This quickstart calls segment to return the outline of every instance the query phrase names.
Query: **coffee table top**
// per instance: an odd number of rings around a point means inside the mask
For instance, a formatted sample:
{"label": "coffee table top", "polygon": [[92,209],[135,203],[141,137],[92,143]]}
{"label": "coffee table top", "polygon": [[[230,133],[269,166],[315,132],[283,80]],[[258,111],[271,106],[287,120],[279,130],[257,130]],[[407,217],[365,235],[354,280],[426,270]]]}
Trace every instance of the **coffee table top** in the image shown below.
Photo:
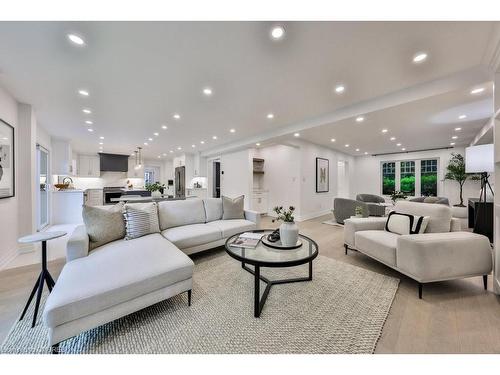
{"label": "coffee table top", "polygon": [[236,234],[228,238],[225,245],[226,252],[232,257],[242,262],[255,265],[267,267],[289,267],[306,263],[314,259],[318,254],[318,246],[315,241],[299,233],[299,237],[302,242],[302,246],[296,249],[278,249],[269,247],[265,245],[260,241],[256,248],[244,248],[231,246],[231,243],[236,240],[240,234],[247,232],[262,233],[263,236],[274,232],[270,229],[259,230],[247,231]]}
{"label": "coffee table top", "polygon": [[60,237],[61,237],[67,234],[67,232],[61,231],[48,231],[46,232],[39,232],[19,238],[18,241],[20,243],[32,243],[37,242],[46,241]]}

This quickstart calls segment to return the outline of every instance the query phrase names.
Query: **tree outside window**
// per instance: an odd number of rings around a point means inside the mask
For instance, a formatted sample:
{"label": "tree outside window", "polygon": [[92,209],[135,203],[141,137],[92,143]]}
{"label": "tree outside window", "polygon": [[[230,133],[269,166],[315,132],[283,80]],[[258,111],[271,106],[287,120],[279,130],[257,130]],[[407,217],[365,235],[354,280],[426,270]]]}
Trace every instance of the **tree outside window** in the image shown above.
{"label": "tree outside window", "polygon": [[382,165],[383,180],[382,193],[384,195],[389,195],[393,193],[396,189],[395,187],[396,179],[396,166],[395,162],[384,162]]}
{"label": "tree outside window", "polygon": [[400,191],[408,195],[413,196],[415,195],[415,161],[404,161],[400,163]]}

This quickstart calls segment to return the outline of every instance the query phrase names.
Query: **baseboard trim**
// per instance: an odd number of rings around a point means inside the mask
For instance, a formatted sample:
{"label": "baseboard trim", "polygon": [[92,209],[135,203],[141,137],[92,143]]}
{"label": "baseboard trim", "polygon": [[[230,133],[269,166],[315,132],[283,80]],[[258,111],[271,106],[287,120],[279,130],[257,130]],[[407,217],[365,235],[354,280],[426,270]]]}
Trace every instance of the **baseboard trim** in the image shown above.
{"label": "baseboard trim", "polygon": [[317,217],[323,216],[328,214],[332,212],[331,208],[326,210],[311,213],[304,215],[299,215],[296,219],[296,221],[300,221],[299,222],[316,218]]}
{"label": "baseboard trim", "polygon": [[7,265],[11,262],[18,256],[18,252],[17,249],[13,249],[15,250],[7,254],[1,259],[0,260],[0,270],[2,270],[6,269]]}

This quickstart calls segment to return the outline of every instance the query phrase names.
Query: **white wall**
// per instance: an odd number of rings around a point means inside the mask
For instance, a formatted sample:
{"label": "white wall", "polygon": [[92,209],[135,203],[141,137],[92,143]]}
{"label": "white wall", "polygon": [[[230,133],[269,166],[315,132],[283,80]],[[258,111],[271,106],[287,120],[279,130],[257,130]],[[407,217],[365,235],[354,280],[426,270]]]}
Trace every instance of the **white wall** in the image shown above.
{"label": "white wall", "polygon": [[[17,221],[18,209],[18,199],[17,192],[15,197],[11,198],[0,199],[0,269],[4,267],[10,260],[14,258],[17,253],[17,241],[18,225]],[[0,118],[15,128],[15,158],[17,163],[18,146],[17,148],[18,135],[17,132],[18,114],[17,103],[15,99],[8,93],[4,89],[0,87]],[[16,164],[16,188],[18,184],[17,177],[18,169]]]}
{"label": "white wall", "polygon": [[[454,148],[450,149],[439,150],[378,156],[357,157],[354,166],[354,183],[351,189],[351,196],[361,193],[367,193],[381,195],[381,173],[380,164],[384,161],[394,161],[411,160],[429,158],[439,158],[438,181],[438,196],[442,196],[447,197],[452,205],[459,203],[459,186],[457,182],[448,180],[443,181],[446,168],[452,153],[458,153],[465,155],[465,148]],[[479,182],[469,181],[465,183],[463,192],[464,204],[471,197],[478,197],[480,188]]]}
{"label": "white wall", "polygon": [[222,155],[220,159],[221,161],[221,171],[224,171],[221,175],[221,195],[232,197],[236,197],[241,195],[245,195],[245,209],[249,209],[252,189],[252,158],[249,149]]}

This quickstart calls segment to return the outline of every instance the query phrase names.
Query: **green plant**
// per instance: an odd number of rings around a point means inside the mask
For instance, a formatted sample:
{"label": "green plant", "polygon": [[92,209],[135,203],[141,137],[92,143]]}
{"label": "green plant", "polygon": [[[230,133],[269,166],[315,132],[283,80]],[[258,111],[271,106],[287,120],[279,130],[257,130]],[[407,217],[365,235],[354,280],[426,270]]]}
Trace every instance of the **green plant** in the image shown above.
{"label": "green plant", "polygon": [[356,206],[355,211],[355,215],[358,216],[363,216],[364,211],[362,206]]}
{"label": "green plant", "polygon": [[150,192],[159,191],[163,190],[165,188],[165,184],[160,184],[159,182],[155,182],[155,183],[145,185],[145,189]]}
{"label": "green plant", "polygon": [[460,187],[460,204],[454,206],[461,207],[466,207],[463,203],[463,186],[468,179],[473,180],[479,180],[480,176],[476,174],[466,173],[465,158],[460,154],[456,153],[452,153],[452,157],[449,162],[446,168],[447,171],[445,175],[445,179],[457,181]]}
{"label": "green plant", "polygon": [[407,199],[407,195],[403,192],[399,191],[394,191],[391,195],[391,199],[393,203],[395,203],[397,199]]}
{"label": "green plant", "polygon": [[283,206],[275,206],[273,210],[277,215],[277,217],[273,222],[276,220],[281,220],[285,222],[294,222],[294,218],[293,214],[295,210],[295,207],[291,206],[290,205],[288,209],[284,209]]}

